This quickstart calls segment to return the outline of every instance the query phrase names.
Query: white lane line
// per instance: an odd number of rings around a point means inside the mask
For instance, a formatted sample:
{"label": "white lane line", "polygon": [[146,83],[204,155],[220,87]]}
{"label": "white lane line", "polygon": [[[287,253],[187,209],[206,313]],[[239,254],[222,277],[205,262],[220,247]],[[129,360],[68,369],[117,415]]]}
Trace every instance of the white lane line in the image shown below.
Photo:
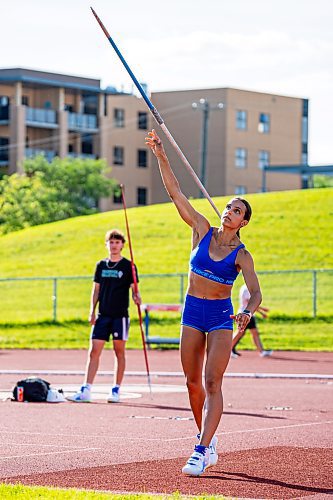
{"label": "white lane line", "polygon": [[[333,379],[333,375],[329,374],[316,374],[312,373],[308,374],[296,373],[266,373],[244,372],[228,372],[224,374],[224,378],[262,378],[267,379],[271,378],[294,379]],[[12,374],[17,375],[59,375],[66,376],[77,375],[84,376],[85,372],[82,370],[53,370],[49,369],[39,370],[32,369],[28,370],[17,369],[13,370],[5,369],[0,371],[0,375]],[[184,378],[183,372],[172,372],[152,371],[149,375],[159,377],[180,377]],[[125,376],[147,377],[147,373],[142,371],[126,371]],[[99,376],[113,376],[113,371],[98,371]]]}
{"label": "white lane line", "polygon": [[9,460],[14,458],[18,458],[22,459],[28,457],[37,457],[49,455],[64,454],[79,452],[94,451],[99,451],[102,449],[100,448],[79,448],[79,449],[64,451],[47,452],[30,454],[25,455],[19,454],[21,455],[14,455],[10,456],[0,457],[0,461]]}
{"label": "white lane line", "polygon": [[[36,447],[40,447],[59,448],[69,448],[69,449],[73,448],[77,449],[77,445],[69,445],[55,444],[51,444],[31,443],[24,443],[20,442],[18,443],[12,442],[9,442],[5,443],[1,443],[7,446],[17,446]],[[81,450],[85,450],[84,446]]]}
{"label": "white lane line", "polygon": [[[265,432],[274,430],[282,430],[292,428],[299,428],[309,426],[315,426],[333,424],[333,419],[332,421],[312,422],[298,424],[294,424],[282,426],[276,426],[264,428],[243,429],[231,431],[225,431],[217,433],[218,436],[230,435],[242,433],[250,433]],[[180,441],[190,439],[194,439],[197,435],[184,436],[177,438],[167,438],[163,439],[160,434],[157,438],[125,436],[110,436],[89,434],[89,437],[85,434],[76,434],[77,437],[85,436],[85,438],[101,438],[104,440],[143,441],[160,441],[167,442]],[[18,434],[39,435],[55,437],[58,437],[58,434],[48,434],[41,432],[17,431],[4,431],[0,430],[0,434]],[[62,434],[62,436],[74,436],[71,434]]]}

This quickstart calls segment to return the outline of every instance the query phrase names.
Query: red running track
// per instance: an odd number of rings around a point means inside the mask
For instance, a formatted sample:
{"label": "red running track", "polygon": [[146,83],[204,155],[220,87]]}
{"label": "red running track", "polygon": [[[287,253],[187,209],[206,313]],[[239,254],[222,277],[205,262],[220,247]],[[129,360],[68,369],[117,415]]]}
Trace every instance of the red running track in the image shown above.
{"label": "red running track", "polygon": [[[218,494],[240,498],[269,498],[333,498],[332,469],[332,441],[333,415],[332,380],[324,377],[332,373],[333,353],[310,353],[278,352],[271,358],[260,358],[255,352],[244,352],[241,358],[229,362],[228,373],[254,373],[309,374],[308,378],[301,379],[283,378],[226,378],[224,382],[225,413],[218,430],[219,444],[219,462],[200,478],[183,477],[180,470],[194,447],[196,430],[189,407],[183,377],[153,377],[153,399],[148,393],[145,376],[125,376],[122,403],[114,405],[104,403],[109,377],[98,377],[95,388],[97,400],[90,404],[24,404],[5,401],[0,406],[0,475],[2,482],[129,492],[169,493],[177,491],[187,495]],[[0,356],[1,370],[31,370],[32,375],[36,369],[84,370],[86,351],[1,351]],[[148,352],[152,371],[181,372],[177,351],[152,351]],[[69,389],[81,382],[82,375],[49,375],[43,377],[56,386]],[[144,371],[144,362],[142,352],[128,351],[128,371]],[[16,374],[0,374],[0,392],[8,391],[20,377]],[[105,351],[100,369],[112,370],[112,354]],[[317,373],[323,378],[313,379],[309,377]]]}

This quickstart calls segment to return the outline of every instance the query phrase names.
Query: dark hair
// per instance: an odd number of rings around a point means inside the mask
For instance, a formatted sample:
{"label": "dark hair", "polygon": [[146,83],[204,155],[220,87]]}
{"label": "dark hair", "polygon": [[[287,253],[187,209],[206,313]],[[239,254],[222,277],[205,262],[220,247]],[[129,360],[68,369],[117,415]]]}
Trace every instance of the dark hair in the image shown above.
{"label": "dark hair", "polygon": [[106,242],[112,239],[121,240],[124,244],[126,242],[124,235],[120,230],[116,229],[113,229],[106,232],[105,240]]}
{"label": "dark hair", "polygon": [[[252,214],[252,210],[251,206],[248,201],[242,198],[238,197],[237,197],[233,199],[235,199],[240,201],[244,204],[246,209],[245,212],[243,219],[243,220],[250,221]],[[240,230],[238,230],[236,234],[239,238],[240,234]]]}

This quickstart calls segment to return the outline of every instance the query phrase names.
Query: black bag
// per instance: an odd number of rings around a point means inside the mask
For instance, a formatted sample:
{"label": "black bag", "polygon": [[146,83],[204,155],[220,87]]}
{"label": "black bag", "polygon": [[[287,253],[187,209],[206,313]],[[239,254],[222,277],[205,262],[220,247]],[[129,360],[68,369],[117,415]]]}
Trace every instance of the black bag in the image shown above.
{"label": "black bag", "polygon": [[46,381],[40,378],[34,377],[30,377],[23,380],[18,381],[16,385],[13,390],[13,396],[15,401],[18,401],[18,387],[23,388],[23,401],[34,402],[45,402],[47,398],[48,391],[51,385]]}

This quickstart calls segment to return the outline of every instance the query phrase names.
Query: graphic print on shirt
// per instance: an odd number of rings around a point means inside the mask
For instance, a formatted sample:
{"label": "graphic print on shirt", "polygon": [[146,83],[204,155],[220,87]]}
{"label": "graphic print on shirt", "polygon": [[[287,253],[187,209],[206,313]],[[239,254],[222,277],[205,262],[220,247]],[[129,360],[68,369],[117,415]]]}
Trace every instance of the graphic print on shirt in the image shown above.
{"label": "graphic print on shirt", "polygon": [[101,277],[104,278],[120,278],[123,276],[123,272],[121,271],[104,269],[101,272]]}

